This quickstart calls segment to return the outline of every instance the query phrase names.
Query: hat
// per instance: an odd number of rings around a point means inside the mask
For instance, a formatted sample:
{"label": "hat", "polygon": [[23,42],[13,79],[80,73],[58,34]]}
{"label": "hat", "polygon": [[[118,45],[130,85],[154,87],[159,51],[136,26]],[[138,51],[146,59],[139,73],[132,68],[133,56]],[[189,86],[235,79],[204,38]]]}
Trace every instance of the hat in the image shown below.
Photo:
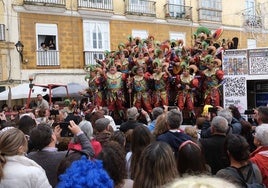
{"label": "hat", "polygon": [[101,132],[105,130],[110,123],[110,120],[106,118],[101,118],[95,121],[95,129],[99,132]]}
{"label": "hat", "polygon": [[136,107],[132,107],[127,110],[127,115],[128,119],[136,119],[139,114],[138,109]]}

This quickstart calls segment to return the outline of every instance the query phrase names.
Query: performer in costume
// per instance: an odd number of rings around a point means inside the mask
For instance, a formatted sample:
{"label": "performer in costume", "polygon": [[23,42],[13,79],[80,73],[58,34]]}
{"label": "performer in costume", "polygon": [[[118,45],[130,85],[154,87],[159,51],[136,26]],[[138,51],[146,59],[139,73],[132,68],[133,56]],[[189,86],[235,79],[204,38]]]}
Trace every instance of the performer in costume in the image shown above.
{"label": "performer in costume", "polygon": [[137,66],[133,68],[134,75],[132,79],[132,89],[130,88],[129,90],[130,94],[133,90],[134,98],[134,99],[133,103],[136,108],[140,110],[142,107],[145,111],[150,112],[152,111],[151,100],[150,96],[148,92],[149,89],[148,84],[149,80],[151,75],[147,72],[145,74],[145,70],[144,67],[140,66]]}
{"label": "performer in costume", "polygon": [[110,112],[114,112],[116,109],[119,113],[121,117],[123,115],[124,105],[125,99],[123,89],[123,83],[126,79],[126,74],[119,72],[113,61],[113,59],[110,59],[109,67],[109,71],[107,72],[105,76],[106,80],[106,91],[107,91],[106,95],[107,105]]}
{"label": "performer in costume", "polygon": [[152,100],[152,105],[153,103],[154,107],[164,106],[164,105],[168,106],[169,105],[168,100],[168,83],[171,81],[172,77],[172,76],[168,70],[168,63],[167,63],[164,65],[161,63],[159,59],[155,59],[157,60],[154,60],[153,64],[155,68],[154,71],[156,72],[149,78],[153,79],[154,83],[154,88]]}
{"label": "performer in costume", "polygon": [[89,72],[90,72],[89,75],[86,76],[85,79],[88,83],[88,87],[86,91],[89,95],[90,96],[90,100],[93,104],[95,106],[105,106],[104,93],[104,89],[105,81],[103,76],[103,72],[98,63],[95,65],[90,65],[86,67]]}
{"label": "performer in costume", "polygon": [[224,74],[223,71],[218,68],[218,62],[219,61],[215,61],[213,57],[214,56],[209,55],[205,56],[204,61],[207,68],[202,72],[203,87],[204,95],[204,101],[205,105],[208,104],[214,106],[221,106],[220,101],[220,95],[219,86],[221,85],[220,83],[223,79]]}
{"label": "performer in costume", "polygon": [[194,65],[189,65],[185,64],[180,66],[182,66],[182,73],[179,75],[177,77],[178,84],[177,85],[178,89],[179,89],[177,97],[177,104],[179,108],[181,111],[185,109],[186,106],[186,108],[190,113],[190,115],[194,115],[194,91],[198,86],[198,79],[197,79],[192,75],[190,73],[191,68],[195,73],[197,71],[197,67]]}

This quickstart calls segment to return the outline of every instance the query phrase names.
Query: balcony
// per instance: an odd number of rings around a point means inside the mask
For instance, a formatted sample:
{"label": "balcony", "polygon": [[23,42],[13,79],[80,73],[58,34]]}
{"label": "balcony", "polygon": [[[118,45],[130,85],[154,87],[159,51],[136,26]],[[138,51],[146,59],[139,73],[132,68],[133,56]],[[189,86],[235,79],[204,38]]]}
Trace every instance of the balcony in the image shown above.
{"label": "balcony", "polygon": [[244,15],[244,25],[248,27],[262,28],[263,24],[262,22],[262,18],[261,16],[253,15],[247,14],[249,15]]}
{"label": "balcony", "polygon": [[129,15],[149,16],[155,17],[156,15],[156,8],[155,6],[156,2],[152,1],[140,0],[132,1],[134,0],[125,0],[125,13]]}
{"label": "balcony", "polygon": [[102,51],[85,51],[84,53],[85,61],[85,65],[92,65],[96,64],[96,60],[103,60],[104,58],[104,52]]}
{"label": "balcony", "polygon": [[66,0],[23,0],[23,6],[24,6],[26,10],[36,11],[45,12],[64,12],[66,9]]}
{"label": "balcony", "polygon": [[173,4],[165,4],[164,7],[165,11],[165,15],[167,19],[171,19],[188,20],[192,20],[192,7],[188,6]]}
{"label": "balcony", "polygon": [[113,0],[78,0],[78,8],[87,8],[94,9],[109,10],[113,10]]}
{"label": "balcony", "polygon": [[65,0],[24,0],[24,4],[38,5],[49,6],[49,5],[52,6],[58,5],[61,6],[65,6],[66,2],[65,4]]}
{"label": "balcony", "polygon": [[47,50],[45,51],[41,50],[37,50],[37,66],[57,66],[61,65],[59,63],[59,51],[55,50]]}

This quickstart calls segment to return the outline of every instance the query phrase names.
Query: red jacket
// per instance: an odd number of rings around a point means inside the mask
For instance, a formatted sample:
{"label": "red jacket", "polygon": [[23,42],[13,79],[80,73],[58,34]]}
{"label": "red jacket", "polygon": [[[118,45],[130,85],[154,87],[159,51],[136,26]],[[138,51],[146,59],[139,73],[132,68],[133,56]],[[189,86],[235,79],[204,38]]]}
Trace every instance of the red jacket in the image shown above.
{"label": "red jacket", "polygon": [[257,165],[261,172],[263,180],[263,182],[267,188],[268,186],[268,146],[260,146],[262,147],[258,147],[255,151],[251,153],[250,158],[251,161]]}

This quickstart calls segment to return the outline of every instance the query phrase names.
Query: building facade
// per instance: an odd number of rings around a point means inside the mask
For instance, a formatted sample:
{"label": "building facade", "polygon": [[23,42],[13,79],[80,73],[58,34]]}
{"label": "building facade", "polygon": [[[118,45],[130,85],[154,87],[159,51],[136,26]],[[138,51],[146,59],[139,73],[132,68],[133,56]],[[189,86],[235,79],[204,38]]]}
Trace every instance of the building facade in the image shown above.
{"label": "building facade", "polygon": [[[183,39],[186,46],[191,46],[193,42],[193,35],[200,26],[207,27],[211,32],[223,27],[223,33],[219,39],[219,42],[237,37],[239,40],[238,49],[266,47],[268,41],[267,30],[268,25],[265,19],[267,3],[263,0],[239,0],[235,1],[229,0],[157,0],[152,1],[144,0],[29,0],[1,0],[0,5],[0,27],[0,52],[1,70],[0,79],[3,85],[10,85],[14,81],[27,82],[30,77],[34,78],[34,82],[39,84],[54,83],[65,83],[75,82],[86,84],[84,78],[85,74],[84,67],[89,64],[95,63],[95,59],[102,59],[106,50],[117,50],[119,43],[126,42],[129,35],[145,38],[152,34],[157,41],[164,41],[168,39]],[[15,44],[20,40],[24,47],[21,57],[16,50]],[[42,42],[46,45],[45,49],[41,47]],[[54,47],[49,48],[50,44]]]}

